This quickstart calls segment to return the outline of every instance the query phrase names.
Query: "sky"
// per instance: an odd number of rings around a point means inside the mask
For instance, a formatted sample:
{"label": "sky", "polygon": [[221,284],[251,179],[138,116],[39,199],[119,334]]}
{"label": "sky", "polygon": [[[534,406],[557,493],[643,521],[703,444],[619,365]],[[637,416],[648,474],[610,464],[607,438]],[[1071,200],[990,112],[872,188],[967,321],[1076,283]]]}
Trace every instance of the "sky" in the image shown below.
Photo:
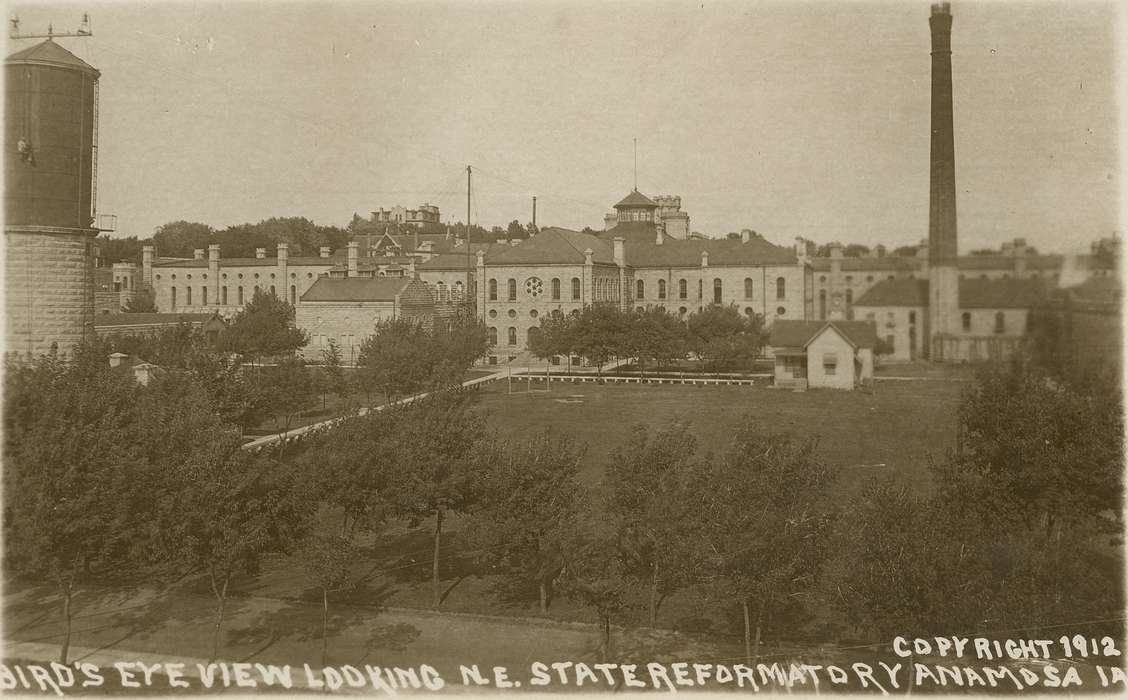
{"label": "sky", "polygon": [[[101,71],[97,212],[117,215],[117,235],[149,236],[162,223],[183,219],[221,227],[278,216],[305,216],[320,224],[345,225],[355,212],[428,202],[439,206],[444,220],[466,220],[466,165],[473,166],[471,220],[486,227],[531,219],[531,197],[537,196],[537,224],[602,229],[602,215],[634,187],[633,138],[638,142],[637,186],[644,194],[679,194],[693,229],[714,236],[748,227],[783,245],[800,235],[821,242],[908,245],[927,237],[930,82],[928,2],[461,2],[375,2],[26,3],[9,7],[26,33],[76,28],[87,11],[94,37],[58,41]],[[952,9],[957,208],[961,252],[1020,237],[1043,251],[1074,251],[1118,230],[1117,7],[1111,3],[954,2]],[[39,40],[8,40],[8,54]]]}

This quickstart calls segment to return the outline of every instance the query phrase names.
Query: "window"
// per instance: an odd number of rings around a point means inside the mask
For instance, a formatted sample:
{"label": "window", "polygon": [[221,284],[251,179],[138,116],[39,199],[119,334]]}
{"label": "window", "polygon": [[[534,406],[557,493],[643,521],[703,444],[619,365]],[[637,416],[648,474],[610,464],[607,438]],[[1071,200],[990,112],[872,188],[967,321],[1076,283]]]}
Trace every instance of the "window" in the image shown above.
{"label": "window", "polygon": [[777,300],[784,300],[786,297],[786,281],[784,277],[779,277],[776,281],[776,292]]}
{"label": "window", "polygon": [[221,304],[226,306],[228,303],[228,288],[225,286],[221,288]]}
{"label": "window", "polygon": [[838,357],[836,353],[825,353],[823,357],[823,366],[824,374],[828,376],[832,376],[836,374],[836,372],[838,361]]}
{"label": "window", "polygon": [[277,296],[276,289],[275,285],[270,285],[270,294],[275,297]]}
{"label": "window", "polygon": [[561,284],[559,278],[553,278],[551,282],[551,298],[555,301],[559,301],[561,297]]}
{"label": "window", "polygon": [[908,318],[909,323],[911,324],[915,324],[916,322],[916,312],[914,311],[909,311]]}
{"label": "window", "polygon": [[968,312],[964,312],[961,317],[962,323],[962,327],[963,331],[971,331],[971,314]]}
{"label": "window", "polygon": [[870,275],[865,278],[867,283],[873,283],[874,279],[875,278],[871,275]]}
{"label": "window", "polygon": [[539,299],[543,292],[543,283],[538,277],[531,277],[526,280],[525,289],[527,295],[534,299]]}
{"label": "window", "polygon": [[488,292],[490,301],[496,301],[498,297],[497,283],[497,279],[490,279],[488,283]]}
{"label": "window", "polygon": [[177,296],[175,287],[170,287],[170,308],[175,309],[177,302]]}
{"label": "window", "polygon": [[853,302],[853,289],[846,289],[846,303],[848,308]]}
{"label": "window", "polygon": [[713,304],[722,304],[723,286],[721,278],[715,278],[713,281]]}
{"label": "window", "polygon": [[1005,332],[1005,316],[1004,312],[996,312],[995,319],[995,330],[994,328],[996,334],[1001,334]]}
{"label": "window", "polygon": [[185,297],[185,302],[187,306],[192,306],[192,289],[190,286],[186,286],[185,291],[186,292]]}
{"label": "window", "polygon": [[876,318],[876,314],[873,312],[871,312],[866,314],[866,320],[871,322],[875,322]]}
{"label": "window", "polygon": [[885,338],[888,349],[891,354],[895,352],[895,348],[894,335],[889,333]]}
{"label": "window", "polygon": [[534,344],[540,337],[541,329],[535,326],[528,329],[527,334],[527,344],[530,345]]}
{"label": "window", "polygon": [[208,300],[207,287],[201,287],[201,305],[208,305]]}
{"label": "window", "polygon": [[827,293],[825,289],[820,289],[819,294],[819,319],[826,319],[827,309],[826,310],[827,300]]}
{"label": "window", "polygon": [[754,295],[754,283],[752,278],[745,278],[744,283],[744,295],[745,299],[752,299]]}
{"label": "window", "polygon": [[509,327],[507,333],[507,337],[508,345],[512,346],[516,346],[517,342],[517,331],[515,327]]}
{"label": "window", "polygon": [[667,287],[666,280],[659,279],[658,284],[658,300],[665,300],[667,293]]}
{"label": "window", "polygon": [[517,289],[516,280],[511,278],[507,282],[507,297],[508,301],[516,301],[517,295]]}
{"label": "window", "polygon": [[640,279],[636,283],[636,298],[641,299],[645,298],[645,286],[644,281]]}
{"label": "window", "polygon": [[291,305],[296,305],[296,286],[291,284],[290,289],[290,301]]}
{"label": "window", "polygon": [[703,299],[703,280],[699,279],[698,284],[698,298],[699,300]]}
{"label": "window", "polygon": [[786,308],[782,306],[778,307],[776,311],[777,315],[781,316],[785,315],[786,311]]}
{"label": "window", "polygon": [[580,300],[581,294],[581,286],[579,278],[572,278],[571,284],[572,290],[572,300]]}
{"label": "window", "polygon": [[679,315],[684,316],[687,312],[687,308],[683,306],[679,308]]}
{"label": "window", "polygon": [[496,346],[498,343],[498,335],[496,327],[489,327],[489,342],[491,346]]}
{"label": "window", "polygon": [[853,277],[850,275],[846,275],[845,280],[846,284],[849,285],[853,283]]}
{"label": "window", "polygon": [[687,299],[687,281],[684,279],[680,279],[678,284],[679,292],[679,299]]}
{"label": "window", "polygon": [[244,304],[244,290],[242,286],[237,287],[237,304],[241,306]]}

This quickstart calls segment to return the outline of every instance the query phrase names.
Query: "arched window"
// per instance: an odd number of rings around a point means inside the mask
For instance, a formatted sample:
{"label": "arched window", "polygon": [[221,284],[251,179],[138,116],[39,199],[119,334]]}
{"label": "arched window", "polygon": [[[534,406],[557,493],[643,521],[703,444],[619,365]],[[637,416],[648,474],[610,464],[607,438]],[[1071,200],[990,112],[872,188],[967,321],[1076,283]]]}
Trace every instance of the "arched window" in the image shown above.
{"label": "arched window", "polygon": [[488,292],[490,301],[496,301],[498,293],[497,286],[497,279],[490,279],[488,283]]}
{"label": "arched window", "polygon": [[452,288],[453,300],[457,301],[461,301],[463,299],[464,285],[463,281],[456,281]]}
{"label": "arched window", "polygon": [[187,306],[192,306],[192,289],[190,286],[186,286],[185,289],[186,292],[185,297],[185,302]]}
{"label": "arched window", "polygon": [[510,278],[507,282],[507,297],[508,301],[516,301],[517,295],[517,285],[515,279]]}
{"label": "arched window", "polygon": [[244,304],[244,290],[242,286],[237,287],[237,304],[241,306]]}
{"label": "arched window", "polygon": [[786,297],[786,282],[785,278],[779,277],[776,281],[776,286],[777,300],[784,300]]}
{"label": "arched window", "polygon": [[963,312],[962,315],[962,327],[963,331],[971,331],[971,314],[968,312]]}
{"label": "arched window", "polygon": [[826,319],[827,309],[827,293],[825,289],[819,289],[819,317],[822,321]]}
{"label": "arched window", "polygon": [[721,278],[715,278],[713,281],[713,304],[722,304],[723,288],[723,284]]}
{"label": "arched window", "polygon": [[208,299],[207,288],[206,286],[201,288],[201,304],[206,306],[208,303]]}
{"label": "arched window", "polygon": [[848,307],[853,303],[853,290],[847,288],[845,298],[846,296],[846,303]]}
{"label": "arched window", "polygon": [[561,284],[559,278],[553,278],[551,282],[551,297],[553,301],[559,301],[561,297]]}
{"label": "arched window", "polygon": [[580,300],[581,294],[581,284],[579,278],[572,278],[571,282],[572,294],[572,300]]}
{"label": "arched window", "polygon": [[296,305],[296,286],[291,284],[290,289],[290,301],[291,305]]}
{"label": "arched window", "polygon": [[679,293],[679,299],[687,299],[687,280],[681,278],[678,283]]}
{"label": "arched window", "polygon": [[512,346],[516,346],[517,342],[517,329],[514,327],[509,327],[507,333],[508,345]]}
{"label": "arched window", "polygon": [[170,309],[175,309],[177,304],[177,296],[175,287],[170,287]]}
{"label": "arched window", "polygon": [[276,297],[277,297],[276,288],[274,284],[270,285],[270,292],[271,296]]}
{"label": "arched window", "polygon": [[636,299],[643,299],[645,296],[645,287],[644,280],[639,279],[636,283]]}
{"label": "arched window", "polygon": [[667,295],[666,280],[660,279],[658,282],[658,299],[665,300]]}
{"label": "arched window", "polygon": [[491,346],[496,346],[498,343],[498,335],[496,327],[489,327],[489,342]]}
{"label": "arched window", "polygon": [[228,287],[225,286],[221,288],[221,304],[225,306],[228,304]]}
{"label": "arched window", "polygon": [[1005,316],[1004,312],[1000,311],[995,314],[995,333],[1000,334],[1005,333]]}
{"label": "arched window", "polygon": [[754,283],[751,277],[744,279],[744,295],[745,299],[753,299],[754,295]]}
{"label": "arched window", "polygon": [[703,280],[699,279],[698,282],[698,298],[699,300],[703,299]]}

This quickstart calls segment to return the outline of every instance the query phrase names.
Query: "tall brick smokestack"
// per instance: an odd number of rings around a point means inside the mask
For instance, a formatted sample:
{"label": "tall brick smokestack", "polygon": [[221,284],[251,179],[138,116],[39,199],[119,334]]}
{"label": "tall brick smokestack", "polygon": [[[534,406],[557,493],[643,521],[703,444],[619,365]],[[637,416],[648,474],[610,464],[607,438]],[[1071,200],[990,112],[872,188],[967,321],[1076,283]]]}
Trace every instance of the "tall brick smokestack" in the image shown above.
{"label": "tall brick smokestack", "polygon": [[927,336],[930,340],[927,350],[932,361],[957,360],[958,336],[962,331],[960,324],[956,205],[951,38],[952,17],[949,3],[932,4],[929,22],[932,47],[931,55],[932,73],[930,171],[929,245],[929,300]]}
{"label": "tall brick smokestack", "polygon": [[952,19],[949,3],[932,4],[929,22],[932,42],[930,185],[930,200],[929,221],[930,263],[935,264],[955,258],[957,254],[956,200],[951,51],[951,33]]}

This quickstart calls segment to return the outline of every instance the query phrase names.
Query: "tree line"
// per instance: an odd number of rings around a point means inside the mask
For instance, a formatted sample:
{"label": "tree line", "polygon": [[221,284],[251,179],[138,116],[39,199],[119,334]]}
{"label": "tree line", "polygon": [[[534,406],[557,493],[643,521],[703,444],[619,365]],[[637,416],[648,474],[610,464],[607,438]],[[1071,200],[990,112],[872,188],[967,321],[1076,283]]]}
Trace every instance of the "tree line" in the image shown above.
{"label": "tree line", "polygon": [[634,358],[643,372],[649,366],[661,367],[691,356],[701,359],[713,370],[743,368],[759,357],[767,339],[762,316],[741,314],[735,306],[710,305],[681,319],[658,306],[624,311],[611,304],[596,304],[568,315],[557,309],[541,317],[538,327],[529,336],[528,348],[536,357],[545,358],[555,356],[582,357],[598,367],[615,358]]}

